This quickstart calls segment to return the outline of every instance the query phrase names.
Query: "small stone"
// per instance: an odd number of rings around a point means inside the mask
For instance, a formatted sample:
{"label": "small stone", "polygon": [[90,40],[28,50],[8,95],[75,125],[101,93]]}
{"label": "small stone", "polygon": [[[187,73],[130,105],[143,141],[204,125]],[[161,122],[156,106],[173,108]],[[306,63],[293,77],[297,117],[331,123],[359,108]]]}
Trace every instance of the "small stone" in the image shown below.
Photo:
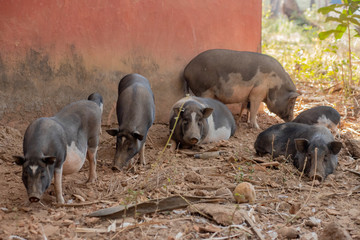
{"label": "small stone", "polygon": [[310,217],[308,221],[307,219],[305,222],[305,225],[309,227],[317,227],[321,222],[321,220],[314,217]]}
{"label": "small stone", "polygon": [[301,236],[300,239],[301,240],[318,240],[318,237],[316,233],[314,232],[309,232],[311,233],[307,233]]}
{"label": "small stone", "polygon": [[292,203],[290,208],[289,211],[290,214],[296,214],[301,208],[301,204],[299,203]]}
{"label": "small stone", "polygon": [[233,201],[235,200],[232,193],[230,189],[225,187],[223,187],[219,189],[215,192],[215,196],[218,197],[222,197],[229,200]]}
{"label": "small stone", "polygon": [[207,193],[203,190],[196,190],[194,193],[194,195],[199,196],[207,196]]}
{"label": "small stone", "polygon": [[239,203],[245,203],[249,202],[250,203],[254,203],[256,199],[256,193],[254,187],[251,183],[245,182],[241,182],[243,183],[238,184],[235,189],[233,193],[234,197],[238,204]]}
{"label": "small stone", "polygon": [[339,225],[334,222],[332,222],[325,226],[325,227],[319,237],[319,240],[350,240],[352,239],[350,235],[346,229]]}
{"label": "small stone", "polygon": [[261,213],[262,214],[267,214],[269,211],[270,210],[266,207],[258,205],[259,206],[255,206],[257,207],[255,208],[257,212]]}
{"label": "small stone", "polygon": [[360,210],[359,210],[355,208],[351,209],[348,211],[348,212],[352,219],[355,219],[360,216]]}
{"label": "small stone", "polygon": [[201,183],[201,178],[199,174],[198,176],[198,174],[194,172],[191,172],[187,174],[184,179],[189,182],[191,182],[197,184]]}
{"label": "small stone", "polygon": [[299,232],[298,230],[292,227],[284,227],[280,229],[277,232],[279,235],[288,239],[292,239],[299,238],[300,233]]}

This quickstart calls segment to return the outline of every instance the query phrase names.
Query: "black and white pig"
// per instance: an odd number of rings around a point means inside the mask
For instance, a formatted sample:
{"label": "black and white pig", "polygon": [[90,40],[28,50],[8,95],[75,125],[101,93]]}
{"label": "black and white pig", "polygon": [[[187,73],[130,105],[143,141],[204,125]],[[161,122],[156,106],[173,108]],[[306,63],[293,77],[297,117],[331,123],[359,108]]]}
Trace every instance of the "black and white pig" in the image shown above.
{"label": "black and white pig", "polygon": [[145,164],[145,158],[144,153],[145,147],[145,143],[149,128],[152,126],[155,118],[155,106],[153,93],[151,89],[149,81],[144,77],[138,74],[128,74],[120,80],[118,87],[118,97],[116,109],[119,128],[106,130],[112,136],[116,136],[116,153],[113,162],[113,170],[119,170],[126,166],[133,157],[139,152],[141,164]]}
{"label": "black and white pig", "polygon": [[326,127],[330,129],[334,134],[335,135],[339,135],[337,127],[340,123],[340,117],[341,117],[338,111],[333,108],[329,106],[317,106],[310,109],[304,111],[299,114],[293,121],[293,122],[302,123],[310,125],[321,125]]}
{"label": "black and white pig", "polygon": [[[260,156],[268,153],[276,157],[280,155],[291,158],[295,167],[300,171],[302,171],[311,178],[314,178],[320,181],[324,180],[328,174],[333,173],[338,163],[337,156],[342,146],[341,142],[335,141],[334,138],[329,129],[322,126],[310,125],[299,123],[289,122],[271,126],[267,129],[259,134],[254,145],[256,151]],[[315,149],[317,149],[317,155],[315,155]]]}
{"label": "black and white pig", "polygon": [[259,128],[256,120],[256,116],[261,102],[265,102],[269,110],[277,115],[287,122],[293,120],[293,110],[296,99],[299,95],[296,91],[296,88],[290,77],[278,61],[272,57],[267,55],[253,52],[247,52],[222,49],[212,49],[201,53],[193,59],[190,62],[184,69],[185,90],[188,94],[190,88],[196,96],[214,98],[226,104],[237,103],[241,103],[243,110],[250,102],[250,122],[253,127]]}
{"label": "black and white pig", "polygon": [[79,171],[83,165],[87,156],[89,163],[89,173],[88,182],[92,182],[96,180],[96,157],[98,146],[102,112],[101,108],[102,104],[102,98],[100,93],[92,96],[93,101],[83,100],[71,103],[65,107],[53,117],[45,117],[37,119],[30,124],[25,133],[23,143],[23,150],[24,156],[14,156],[17,164],[23,166],[22,179],[27,191],[30,202],[38,202],[51,183],[53,176],[57,203],[64,203],[62,191],[62,175],[71,174]]}
{"label": "black and white pig", "polygon": [[178,121],[177,123],[172,138],[178,144],[180,143],[181,147],[190,147],[195,145],[229,139],[235,132],[236,126],[233,116],[227,106],[216,100],[209,98],[205,98],[190,96],[192,97],[185,97],[176,102],[173,106],[170,115],[170,122],[169,126],[171,131],[175,124],[176,118],[179,113],[181,105],[182,107]]}

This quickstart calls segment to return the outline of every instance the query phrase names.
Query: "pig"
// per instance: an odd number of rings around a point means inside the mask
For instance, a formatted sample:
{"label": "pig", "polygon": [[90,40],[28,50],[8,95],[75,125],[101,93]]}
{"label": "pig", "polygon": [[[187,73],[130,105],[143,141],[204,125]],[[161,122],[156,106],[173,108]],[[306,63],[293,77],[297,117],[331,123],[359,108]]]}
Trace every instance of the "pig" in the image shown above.
{"label": "pig", "polygon": [[89,173],[88,182],[92,182],[96,180],[96,157],[98,146],[102,112],[100,106],[102,106],[102,98],[100,94],[93,95],[92,101],[86,100],[81,100],[70,104],[66,106],[53,117],[46,117],[38,118],[29,125],[25,133],[23,143],[23,156],[14,156],[16,164],[22,165],[22,180],[27,190],[28,197],[30,202],[39,202],[54,177],[54,184],[57,203],[64,203],[62,191],[62,175],[71,174],[79,171],[83,165],[87,156],[89,163]]}
{"label": "pig", "polygon": [[212,49],[201,53],[190,61],[184,70],[183,76],[185,81],[184,87],[186,93],[192,92],[195,96],[214,98],[226,104],[237,103],[241,104],[243,110],[250,102],[250,125],[259,129],[256,119],[256,116],[261,102],[265,102],[269,110],[274,113],[287,122],[293,120],[293,111],[296,99],[300,95],[296,92],[296,88],[290,77],[278,61],[272,57],[267,55],[253,52],[237,51],[222,49]]}
{"label": "pig", "polygon": [[[173,140],[182,147],[188,148],[196,145],[229,139],[235,132],[236,126],[233,116],[227,106],[215,99],[190,96],[181,99],[174,104],[170,113],[170,119],[169,124],[170,130],[172,130],[175,124],[176,119],[180,111],[180,115],[172,136]],[[182,110],[179,109],[182,105]]]}
{"label": "pig", "polygon": [[310,109],[304,111],[299,114],[293,121],[293,122],[302,123],[310,125],[322,125],[330,129],[334,134],[334,135],[338,136],[339,134],[337,127],[340,123],[340,115],[338,111],[333,108],[329,106],[317,106]]}
{"label": "pig", "polygon": [[146,164],[144,155],[146,138],[149,130],[153,123],[155,118],[155,109],[154,96],[148,80],[144,77],[138,74],[128,74],[120,80],[118,87],[118,96],[116,108],[118,123],[119,127],[115,129],[109,129],[105,131],[112,136],[116,136],[116,151],[112,166],[113,170],[119,170],[128,165],[131,160],[138,152],[140,161],[143,165]]}
{"label": "pig", "polygon": [[[254,145],[257,154],[261,156],[268,153],[275,157],[283,155],[292,159],[294,166],[300,171],[304,171],[304,173],[312,179],[314,178],[320,182],[325,179],[327,175],[333,173],[338,163],[337,156],[342,147],[341,142],[335,141],[333,136],[328,128],[321,126],[303,124],[301,123],[289,122],[287,123],[278,124],[270,127],[258,135]],[[315,153],[315,149],[317,149],[317,156]]]}

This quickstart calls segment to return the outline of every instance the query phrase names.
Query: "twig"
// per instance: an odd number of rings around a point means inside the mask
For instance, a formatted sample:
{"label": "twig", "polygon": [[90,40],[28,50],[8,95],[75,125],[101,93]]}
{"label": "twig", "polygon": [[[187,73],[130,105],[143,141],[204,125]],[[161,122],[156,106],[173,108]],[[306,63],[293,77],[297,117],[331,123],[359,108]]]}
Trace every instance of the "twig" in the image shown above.
{"label": "twig", "polygon": [[357,175],[360,176],[360,172],[355,171],[350,169],[346,169],[346,171],[348,171]]}
{"label": "twig", "polygon": [[162,224],[170,222],[185,220],[192,220],[192,218],[187,217],[185,218],[174,219],[163,221],[149,222],[145,222],[138,224],[133,225],[123,228],[119,231],[113,236],[109,239],[111,240],[118,236],[118,234],[127,230],[129,230],[144,226],[148,226],[153,225]]}
{"label": "twig", "polygon": [[67,204],[57,203],[53,204],[57,207],[79,207],[86,206],[99,203],[103,202],[103,200],[97,200],[95,201],[88,202],[76,203],[71,203]]}
{"label": "twig", "polygon": [[[306,200],[305,201],[303,205],[295,215],[287,221],[285,225],[294,220],[299,214],[303,209],[308,202],[310,198],[313,188],[315,182],[315,178],[314,176],[312,183],[309,193]],[[315,167],[314,171],[316,175],[317,167],[317,156],[318,148],[315,148]]]}
{"label": "twig", "polygon": [[258,237],[261,240],[265,240],[264,236],[261,233],[255,225],[255,224],[248,215],[245,211],[241,210],[239,211],[244,218],[247,224],[251,227],[254,232]]}
{"label": "twig", "polygon": [[223,237],[214,238],[204,239],[207,240],[221,240],[230,239],[244,234],[245,233],[240,233],[238,234],[237,234],[229,236]]}

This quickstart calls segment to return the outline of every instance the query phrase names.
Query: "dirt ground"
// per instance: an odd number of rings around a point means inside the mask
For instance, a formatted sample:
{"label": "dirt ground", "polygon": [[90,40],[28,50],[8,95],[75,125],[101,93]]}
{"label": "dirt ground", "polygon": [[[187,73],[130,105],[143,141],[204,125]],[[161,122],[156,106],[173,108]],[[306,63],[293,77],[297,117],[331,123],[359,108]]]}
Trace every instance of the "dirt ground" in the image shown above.
{"label": "dirt ground", "polygon": [[[184,150],[173,153],[167,149],[162,153],[168,137],[168,124],[155,124],[150,130],[146,148],[147,165],[143,166],[138,165],[125,171],[115,172],[110,168],[115,151],[115,140],[104,131],[111,126],[104,126],[99,148],[97,169],[98,179],[95,184],[86,184],[88,169],[87,162],[79,173],[63,177],[63,189],[66,206],[56,206],[53,185],[46,191],[40,203],[29,204],[24,186],[21,180],[21,168],[13,163],[12,155],[20,155],[22,151],[22,140],[26,125],[15,128],[4,126],[0,126],[0,198],[0,239],[242,239],[280,239],[285,226],[289,227],[302,239],[331,239],[323,236],[327,224],[334,222],[354,239],[360,239],[360,176],[347,170],[359,171],[360,162],[352,157],[346,148],[342,149],[339,155],[339,164],[335,173],[331,175],[322,183],[314,182],[300,174],[292,165],[279,158],[280,166],[266,168],[259,165],[259,161],[270,161],[269,157],[261,158],[255,155],[253,144],[258,134],[271,125],[282,122],[278,117],[265,111],[258,115],[258,120],[261,130],[250,129],[244,121],[245,117],[236,116],[238,128],[234,136],[228,141],[206,145],[192,151],[207,151],[218,150],[222,152],[220,156],[203,159],[197,159]],[[351,99],[345,103],[342,93],[336,87],[323,90],[319,86],[308,83],[298,84],[302,94],[296,104],[295,115],[308,108],[318,105],[332,105],[342,114],[341,141],[360,138],[359,121],[353,114],[354,110]],[[223,200],[210,203],[192,204],[188,207],[125,218],[109,219],[86,216],[94,211],[123,204],[138,203],[179,195],[181,196],[216,197]],[[221,195],[218,190],[232,192],[237,184],[244,181],[249,182],[255,186],[256,200],[254,204],[236,204],[232,198]]]}

